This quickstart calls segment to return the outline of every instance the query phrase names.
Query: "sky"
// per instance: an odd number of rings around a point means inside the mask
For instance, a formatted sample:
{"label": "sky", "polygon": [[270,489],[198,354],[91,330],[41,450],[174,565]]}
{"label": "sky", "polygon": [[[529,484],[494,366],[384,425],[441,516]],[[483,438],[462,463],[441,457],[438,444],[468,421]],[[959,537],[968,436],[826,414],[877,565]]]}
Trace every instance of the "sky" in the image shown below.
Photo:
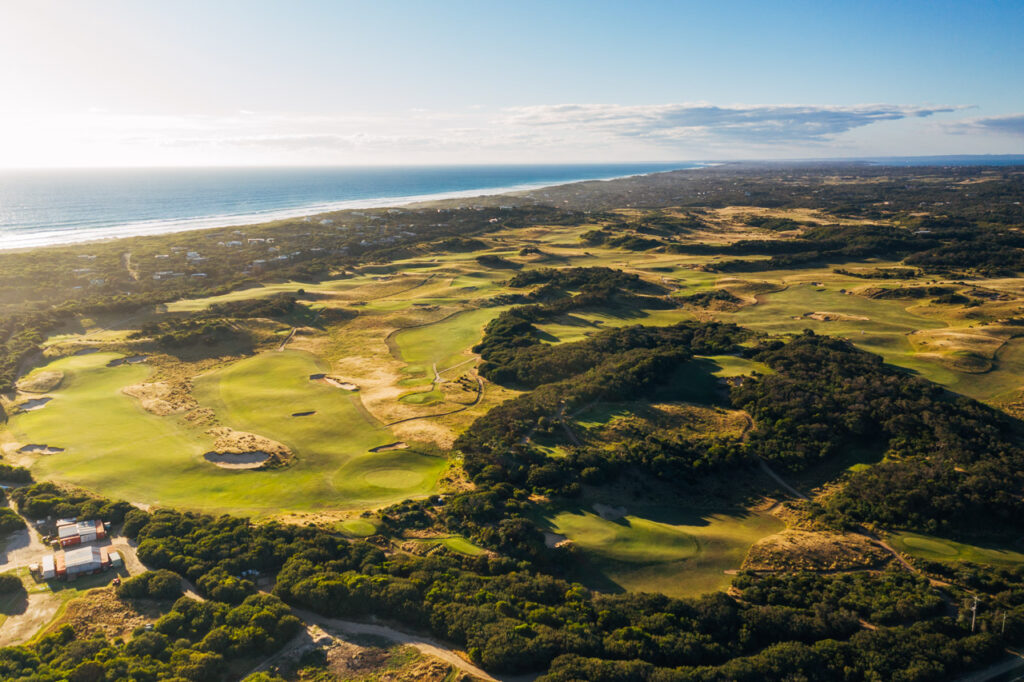
{"label": "sky", "polygon": [[1024,3],[1020,0],[853,0],[745,2],[518,0],[235,1],[11,0],[0,3],[0,167],[215,166],[623,162],[1024,153]]}

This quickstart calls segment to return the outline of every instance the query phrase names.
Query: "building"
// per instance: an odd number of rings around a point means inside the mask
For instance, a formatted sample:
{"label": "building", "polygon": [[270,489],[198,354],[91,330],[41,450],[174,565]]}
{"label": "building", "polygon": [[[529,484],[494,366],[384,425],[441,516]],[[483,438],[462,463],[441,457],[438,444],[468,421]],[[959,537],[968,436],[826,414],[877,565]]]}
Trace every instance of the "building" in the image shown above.
{"label": "building", "polygon": [[42,557],[41,564],[41,577],[45,580],[55,579],[56,575],[56,571],[54,557],[53,555],[46,555]]}
{"label": "building", "polygon": [[57,528],[58,539],[61,547],[66,547],[95,541],[106,537],[106,532],[102,521],[94,520],[78,522],[73,520],[58,521]]}
{"label": "building", "polygon": [[55,573],[57,578],[73,579],[78,576],[98,573],[110,567],[111,563],[108,547],[102,548],[91,546],[89,547],[81,547],[63,552],[55,555]]}

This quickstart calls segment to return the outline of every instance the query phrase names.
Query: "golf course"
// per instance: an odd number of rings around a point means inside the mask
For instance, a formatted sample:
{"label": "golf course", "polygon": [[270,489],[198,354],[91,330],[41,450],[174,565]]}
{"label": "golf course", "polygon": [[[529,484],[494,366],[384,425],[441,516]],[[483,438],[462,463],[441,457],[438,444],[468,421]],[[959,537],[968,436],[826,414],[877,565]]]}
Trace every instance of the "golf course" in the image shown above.
{"label": "golf course", "polygon": [[[232,363],[196,379],[195,399],[214,413],[221,425],[281,442],[295,454],[292,461],[280,468],[260,470],[224,470],[202,458],[214,445],[209,435],[174,415],[160,416],[148,412],[121,389],[146,381],[151,369],[142,364],[107,365],[120,356],[108,352],[66,357],[46,367],[64,373],[65,378],[44,409],[22,413],[11,419],[11,429],[23,442],[64,448],[59,457],[41,456],[32,467],[39,477],[79,485],[107,495],[132,501],[210,511],[235,510],[257,515],[316,510],[328,506],[337,510],[366,508],[430,492],[447,464],[445,459],[420,453],[414,448],[374,453],[368,450],[393,441],[393,436],[359,409],[355,394],[308,378],[322,370],[313,356],[300,351],[266,352]],[[313,413],[302,417],[291,416],[299,411]]]}

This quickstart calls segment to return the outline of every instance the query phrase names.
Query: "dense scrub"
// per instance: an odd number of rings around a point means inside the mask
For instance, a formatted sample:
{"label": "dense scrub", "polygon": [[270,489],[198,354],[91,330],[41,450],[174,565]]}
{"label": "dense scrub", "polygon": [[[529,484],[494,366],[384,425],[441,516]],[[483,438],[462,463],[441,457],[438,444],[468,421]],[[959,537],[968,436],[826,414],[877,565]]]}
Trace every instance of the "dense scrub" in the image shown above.
{"label": "dense scrub", "polygon": [[1010,419],[976,401],[947,392],[939,386],[883,364],[881,358],[856,349],[848,341],[807,333],[786,344],[775,343],[755,357],[777,371],[733,389],[733,405],[748,411],[758,423],[749,444],[760,457],[793,470],[835,458],[855,448],[885,456],[885,461],[851,475],[846,485],[829,499],[829,508],[847,518],[931,532],[985,533],[1023,527],[1024,503],[1018,493],[1024,481],[1024,452],[1012,440]]}

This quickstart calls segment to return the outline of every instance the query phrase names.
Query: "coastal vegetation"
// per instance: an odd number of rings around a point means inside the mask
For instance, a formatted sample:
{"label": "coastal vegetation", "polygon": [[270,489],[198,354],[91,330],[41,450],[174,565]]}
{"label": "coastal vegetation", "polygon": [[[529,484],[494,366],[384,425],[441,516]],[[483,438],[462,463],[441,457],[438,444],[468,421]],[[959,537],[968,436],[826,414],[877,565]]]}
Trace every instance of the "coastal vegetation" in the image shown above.
{"label": "coastal vegetation", "polygon": [[[792,166],[783,184],[762,169],[727,166],[531,192],[518,197],[337,213],[316,219],[0,254],[0,381],[3,388],[0,479],[11,488],[10,532],[46,518],[103,518],[134,542],[145,571],[125,580],[109,599],[146,602],[159,613],[120,641],[57,627],[0,654],[4,679],[217,679],[242,676],[301,629],[299,618],[384,619],[447,644],[487,671],[562,680],[948,679],[987,664],[1024,639],[1024,550],[1021,546],[1024,378],[1020,169]],[[284,664],[260,675],[306,680]]]}

